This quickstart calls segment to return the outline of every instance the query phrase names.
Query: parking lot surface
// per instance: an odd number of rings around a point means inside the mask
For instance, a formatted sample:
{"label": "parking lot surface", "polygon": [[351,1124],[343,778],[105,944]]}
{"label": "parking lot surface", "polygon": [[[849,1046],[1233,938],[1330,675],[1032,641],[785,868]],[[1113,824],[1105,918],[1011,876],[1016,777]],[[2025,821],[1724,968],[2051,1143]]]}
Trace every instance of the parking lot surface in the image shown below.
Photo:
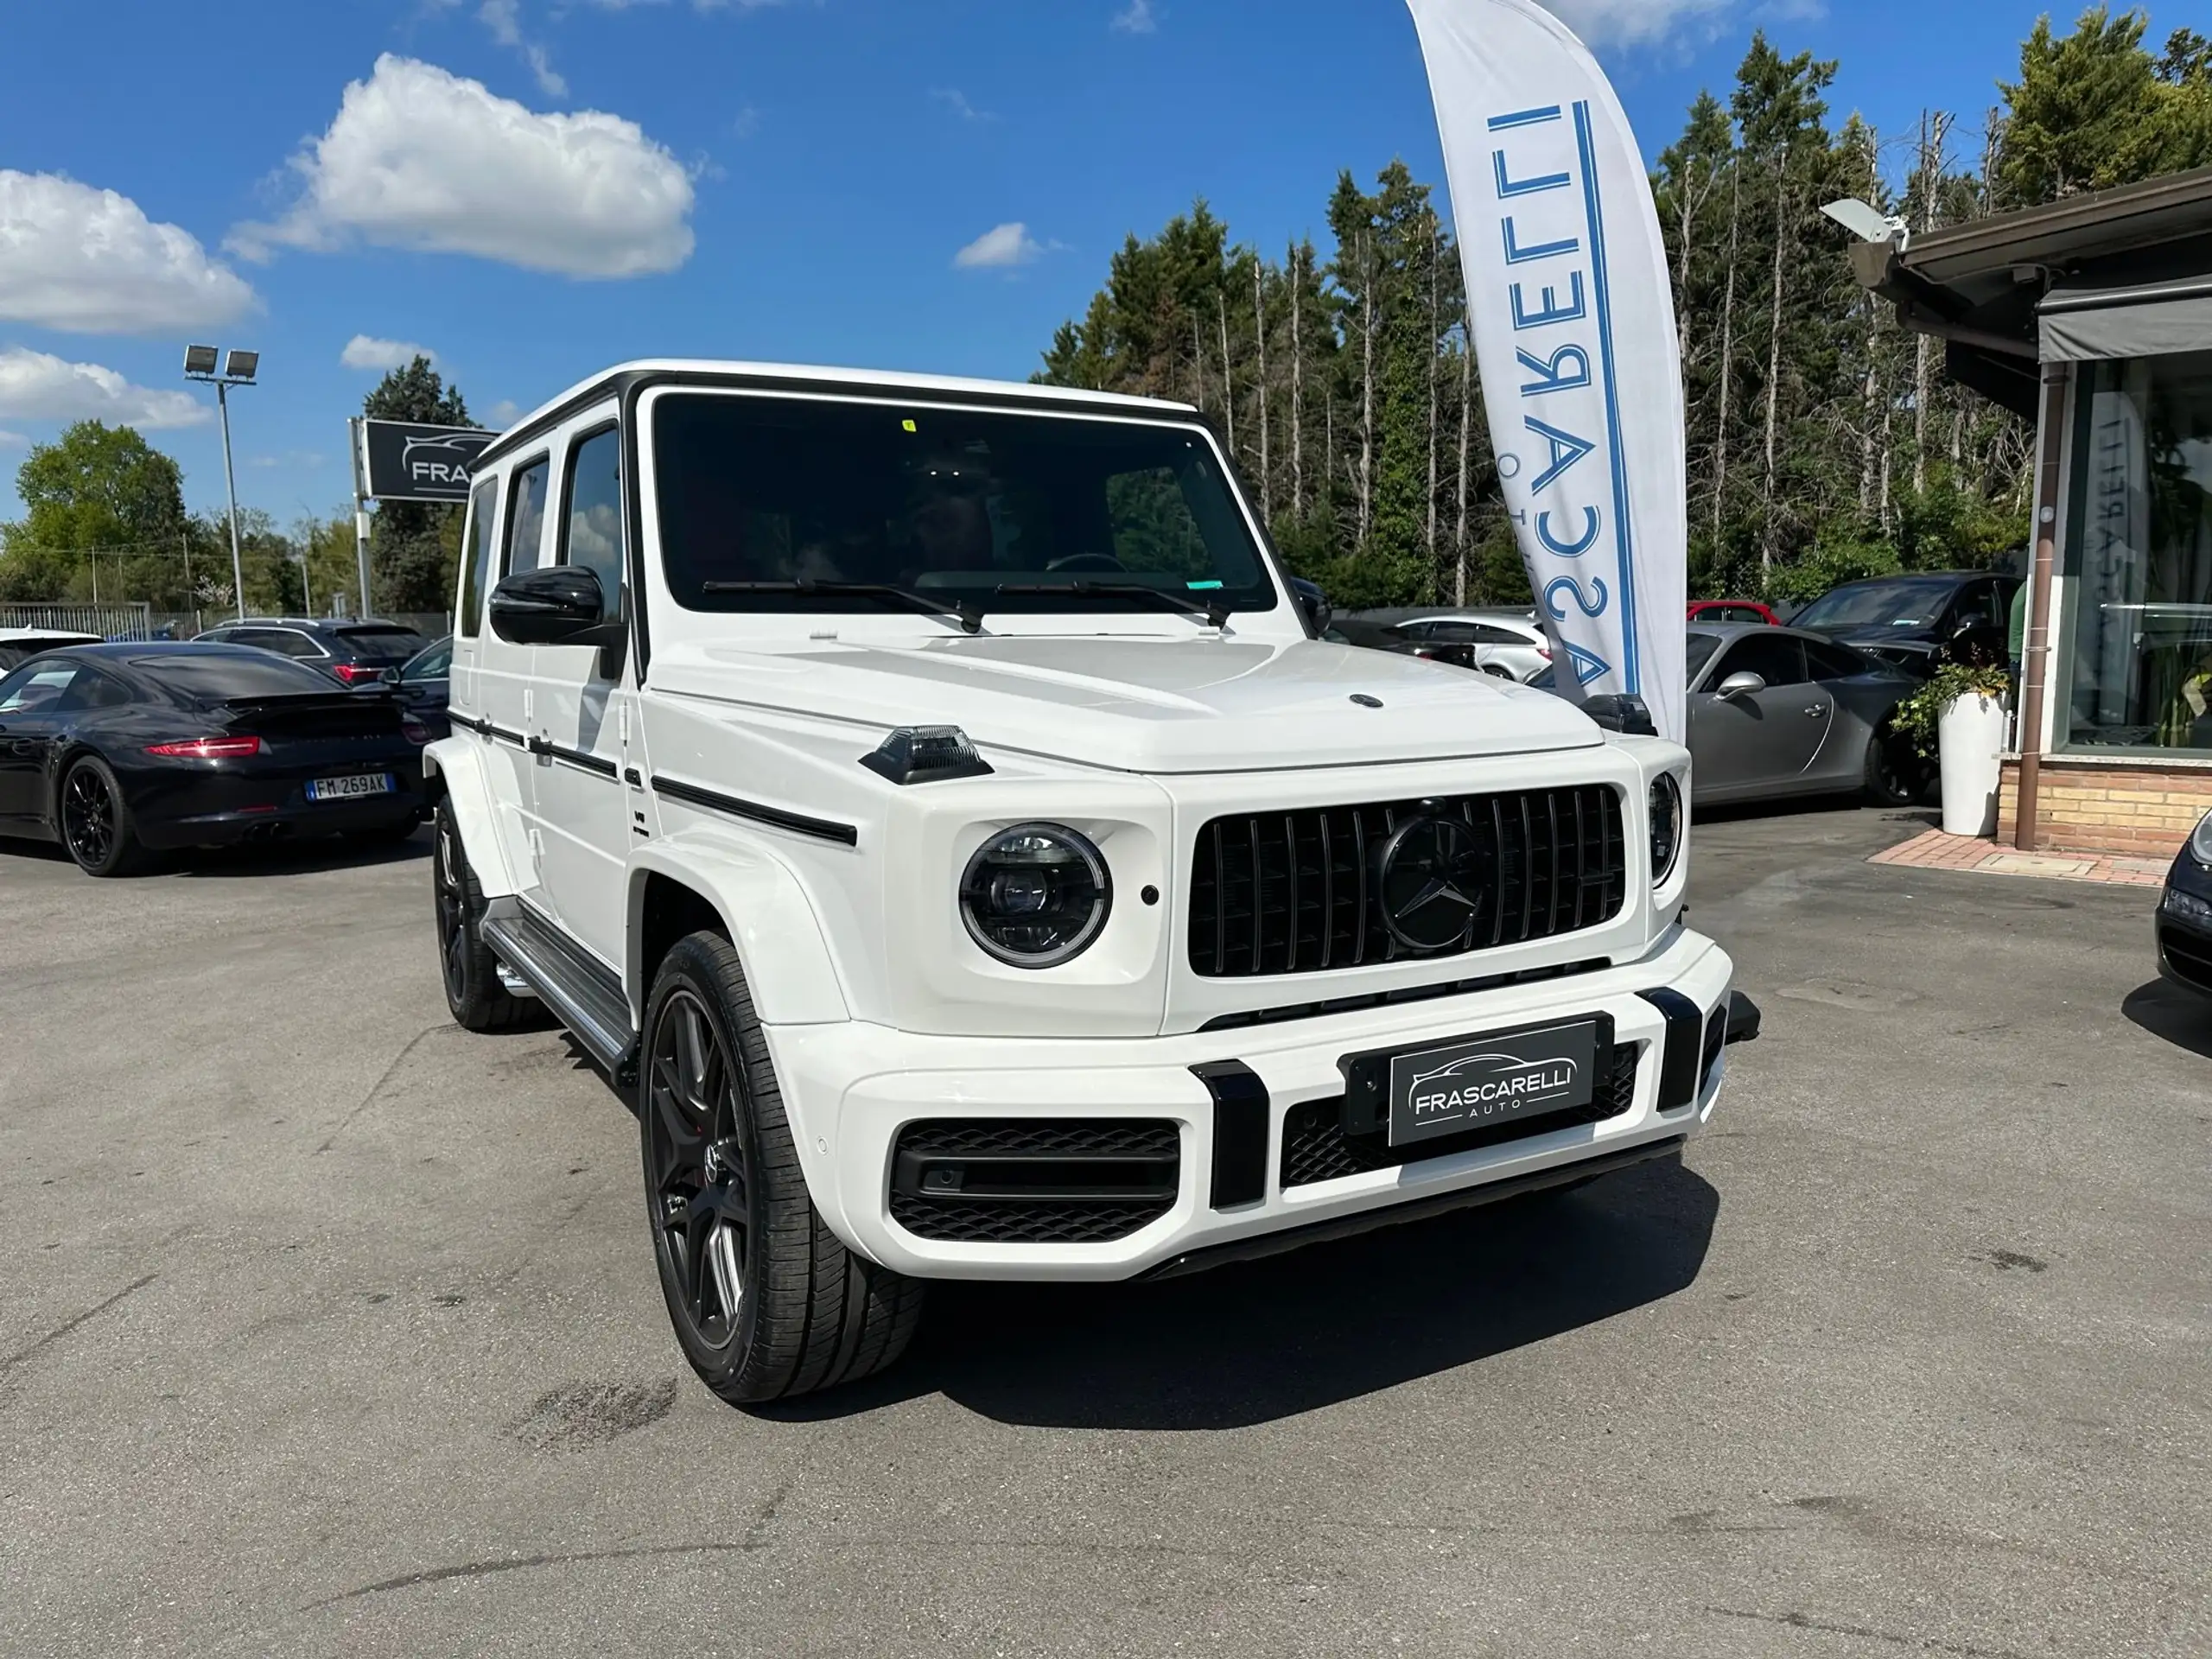
{"label": "parking lot surface", "polygon": [[1700,827],[1693,921],[1726,943],[1767,1020],[1684,1169],[1618,1175],[1563,1198],[1446,1218],[1157,1287],[940,1287],[914,1352],[884,1378],[759,1418],[721,1406],[691,1379],[666,1328],[644,1224],[633,1120],[557,1030],[473,1038],[446,1018],[431,947],[426,837],[393,855],[213,855],[142,880],[94,882],[35,850],[3,850],[9,1043],[0,1086],[0,1653],[1154,1655],[2183,1656],[2212,1652],[2212,1015],[2150,982],[2149,893],[1866,865],[1866,854],[1921,827],[1910,817],[1824,806]]}

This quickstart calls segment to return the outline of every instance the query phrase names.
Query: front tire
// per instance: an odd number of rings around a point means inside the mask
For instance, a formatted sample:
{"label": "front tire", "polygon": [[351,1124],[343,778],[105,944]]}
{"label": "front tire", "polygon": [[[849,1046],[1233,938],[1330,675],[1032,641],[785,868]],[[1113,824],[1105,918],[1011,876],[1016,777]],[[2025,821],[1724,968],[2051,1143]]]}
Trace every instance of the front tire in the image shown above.
{"label": "front tire", "polygon": [[121,785],[111,768],[97,756],[85,755],[74,762],[64,776],[60,795],[58,817],[63,846],[81,870],[96,878],[125,875],[143,864],[145,852],[137,841],[133,818]]}
{"label": "front tire", "polygon": [[458,1025],[474,1033],[508,1029],[524,1022],[533,1013],[533,1003],[507,993],[499,979],[496,957],[481,938],[480,925],[486,904],[469,863],[450,805],[442,802],[436,810],[433,864],[435,912],[442,981],[449,1011]]}
{"label": "front tire", "polygon": [[753,1406],[855,1381],[887,1367],[904,1351],[919,1319],[924,1287],[850,1253],[824,1224],[810,1199],[771,1060],[737,955],[727,938],[701,931],[677,942],[661,965],[647,1008],[639,1102],[645,1194],[658,1268],[672,1325],[689,1361],[708,1387],[729,1403]]}

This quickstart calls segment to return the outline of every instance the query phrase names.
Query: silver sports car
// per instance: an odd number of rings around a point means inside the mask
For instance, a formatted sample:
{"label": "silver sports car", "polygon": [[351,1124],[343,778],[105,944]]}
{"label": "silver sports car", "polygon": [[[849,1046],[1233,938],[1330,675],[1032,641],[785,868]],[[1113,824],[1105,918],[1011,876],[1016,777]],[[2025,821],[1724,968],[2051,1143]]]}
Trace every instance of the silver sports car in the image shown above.
{"label": "silver sports car", "polygon": [[[1918,799],[1932,779],[1932,766],[1891,729],[1891,714],[1921,682],[1847,645],[1796,629],[1759,625],[1692,626],[1688,632],[1688,746],[1693,753],[1693,803],[1700,805],[1863,789],[1885,804],[1906,805]],[[1551,688],[1548,671],[1531,683]]]}

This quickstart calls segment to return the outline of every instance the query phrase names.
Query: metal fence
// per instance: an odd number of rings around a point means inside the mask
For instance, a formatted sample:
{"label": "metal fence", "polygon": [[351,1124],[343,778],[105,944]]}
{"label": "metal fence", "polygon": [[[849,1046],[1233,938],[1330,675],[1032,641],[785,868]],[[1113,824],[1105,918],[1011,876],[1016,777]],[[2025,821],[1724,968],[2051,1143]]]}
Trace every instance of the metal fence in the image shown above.
{"label": "metal fence", "polygon": [[[147,601],[91,604],[56,603],[0,604],[0,627],[37,627],[96,635],[105,639],[191,639],[205,630],[235,620],[235,612],[226,607],[187,611],[156,611]],[[376,620],[400,624],[435,640],[450,632],[449,617],[444,613],[399,613],[382,614]]]}

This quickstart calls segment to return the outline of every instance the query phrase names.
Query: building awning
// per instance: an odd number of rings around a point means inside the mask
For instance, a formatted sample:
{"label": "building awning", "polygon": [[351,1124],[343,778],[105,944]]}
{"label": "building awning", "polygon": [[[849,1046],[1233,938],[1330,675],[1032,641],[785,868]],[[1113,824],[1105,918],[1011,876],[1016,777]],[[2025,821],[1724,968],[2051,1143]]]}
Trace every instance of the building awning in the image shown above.
{"label": "building awning", "polygon": [[2074,362],[2145,357],[2212,350],[2212,275],[2199,275],[2158,282],[2115,287],[2062,283],[2047,292],[2037,308],[2042,360]]}

